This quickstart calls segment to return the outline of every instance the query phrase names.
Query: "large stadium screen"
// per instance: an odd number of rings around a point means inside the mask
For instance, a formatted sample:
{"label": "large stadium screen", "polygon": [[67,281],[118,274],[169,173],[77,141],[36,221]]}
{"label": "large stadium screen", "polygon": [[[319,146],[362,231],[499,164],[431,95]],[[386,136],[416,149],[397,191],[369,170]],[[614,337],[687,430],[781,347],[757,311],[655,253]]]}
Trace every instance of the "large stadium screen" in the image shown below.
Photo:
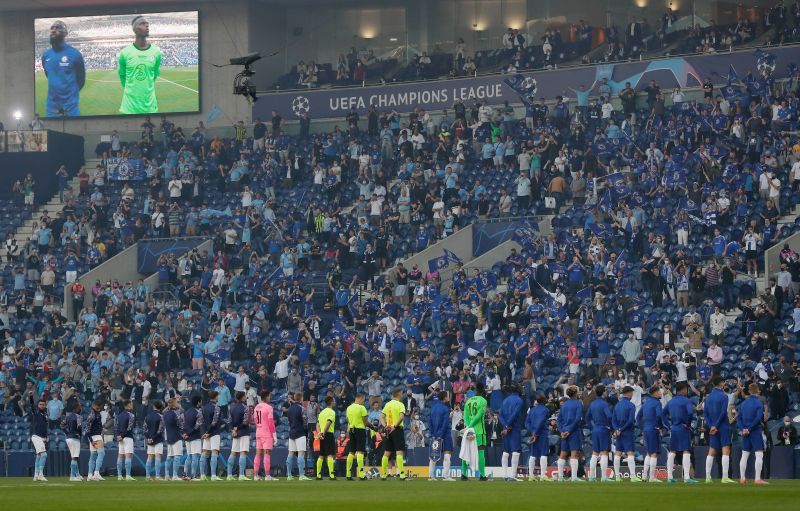
{"label": "large stadium screen", "polygon": [[142,14],[41,18],[35,19],[35,111],[42,117],[53,118],[87,116],[138,115],[200,111],[198,11]]}

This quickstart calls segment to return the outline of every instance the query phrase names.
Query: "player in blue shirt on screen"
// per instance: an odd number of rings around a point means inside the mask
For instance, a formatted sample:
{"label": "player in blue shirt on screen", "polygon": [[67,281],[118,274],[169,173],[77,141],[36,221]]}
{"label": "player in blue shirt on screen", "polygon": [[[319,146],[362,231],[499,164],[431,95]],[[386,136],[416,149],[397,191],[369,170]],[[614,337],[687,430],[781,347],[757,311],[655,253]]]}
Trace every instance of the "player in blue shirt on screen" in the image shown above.
{"label": "player in blue shirt on screen", "polygon": [[51,47],[42,53],[41,63],[48,81],[48,90],[46,104],[46,117],[80,116],[79,103],[80,91],[85,86],[86,74],[84,59],[79,51],[65,42],[69,30],[63,21],[57,20],[50,26],[50,41]]}

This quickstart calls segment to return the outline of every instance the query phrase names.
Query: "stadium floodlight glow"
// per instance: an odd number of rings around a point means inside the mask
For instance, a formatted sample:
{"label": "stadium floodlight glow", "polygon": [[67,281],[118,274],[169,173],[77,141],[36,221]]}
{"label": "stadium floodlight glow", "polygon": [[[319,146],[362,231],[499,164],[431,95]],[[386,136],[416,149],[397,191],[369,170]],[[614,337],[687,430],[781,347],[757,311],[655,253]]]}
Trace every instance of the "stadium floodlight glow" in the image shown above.
{"label": "stadium floodlight glow", "polygon": [[13,116],[15,120],[20,121],[22,118],[22,113],[20,110],[16,110],[13,114]]}

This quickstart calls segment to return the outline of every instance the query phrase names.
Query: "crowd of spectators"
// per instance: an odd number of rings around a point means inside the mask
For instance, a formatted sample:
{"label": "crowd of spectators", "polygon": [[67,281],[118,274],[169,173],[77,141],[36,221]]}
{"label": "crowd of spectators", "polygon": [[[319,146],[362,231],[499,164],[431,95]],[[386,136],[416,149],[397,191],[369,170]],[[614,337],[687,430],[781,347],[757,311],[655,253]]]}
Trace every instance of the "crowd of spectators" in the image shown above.
{"label": "crowd of spectators", "polygon": [[[490,408],[496,412],[509,383],[521,384],[526,398],[543,391],[556,409],[566,384],[580,384],[587,400],[598,383],[607,385],[610,400],[626,384],[638,393],[660,383],[668,400],[675,382],[690,381],[694,403],[702,404],[711,375],[725,376],[730,393],[741,393],[751,381],[761,384],[773,419],[796,411],[798,403],[797,333],[800,329],[800,259],[788,246],[781,253],[783,267],[758,294],[752,279],[763,271],[763,251],[783,237],[775,222],[800,202],[800,142],[797,135],[797,91],[763,68],[741,78],[739,99],[729,101],[708,82],[703,100],[691,101],[674,89],[670,106],[655,80],[638,92],[627,86],[619,92],[621,111],[608,102],[613,92],[608,83],[585,84],[577,98],[530,104],[523,120],[507,105],[455,104],[437,120],[420,108],[407,115],[371,108],[364,119],[353,109],[332,133],[288,136],[279,113],[250,127],[237,122],[232,139],[211,138],[201,124],[188,136],[164,116],[158,126],[146,118],[139,143],[122,144],[116,134],[98,150],[104,160],[93,170],[81,169],[79,190],[69,190],[55,219],[43,215],[25,246],[10,250],[0,297],[0,325],[4,331],[0,399],[8,413],[26,416],[32,399],[70,402],[99,399],[115,407],[121,399],[133,399],[139,421],[153,399],[179,396],[184,404],[207,390],[245,391],[252,401],[260,390],[273,389],[277,402],[298,390],[313,404],[333,394],[341,407],[363,388],[373,403],[385,398],[391,386],[406,384],[411,421],[424,417],[429,393],[450,390],[453,405],[460,405],[476,380],[488,384]],[[476,220],[540,214],[553,211],[552,235],[530,242],[495,267],[467,273],[458,266],[448,276],[438,267],[404,267],[400,261]],[[141,281],[82,282],[79,276],[135,241],[165,235],[213,238],[214,250],[162,255],[158,262],[159,289],[167,293],[159,301]],[[130,182],[114,180],[115,165],[136,160],[143,174]],[[63,317],[59,298],[65,285],[71,289],[74,317]],[[724,313],[740,308],[738,320]]]}

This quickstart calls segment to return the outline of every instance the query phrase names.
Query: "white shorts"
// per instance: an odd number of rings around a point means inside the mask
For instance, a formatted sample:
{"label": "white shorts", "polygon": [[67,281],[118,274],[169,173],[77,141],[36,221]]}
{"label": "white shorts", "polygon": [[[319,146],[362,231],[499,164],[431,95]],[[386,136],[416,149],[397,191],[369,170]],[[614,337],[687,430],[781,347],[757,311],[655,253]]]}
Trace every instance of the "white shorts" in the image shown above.
{"label": "white shorts", "polygon": [[89,447],[90,445],[90,452],[94,452],[98,449],[93,445],[97,442],[101,442],[101,448],[103,443],[104,445],[103,436],[101,435],[94,435],[90,437]]}
{"label": "white shorts", "polygon": [[232,438],[231,447],[231,452],[249,452],[250,444],[250,436],[248,435],[238,437],[236,438]]}
{"label": "white shorts", "polygon": [[76,438],[66,438],[66,444],[70,453],[70,458],[80,458],[80,452],[81,448],[80,444],[80,440]]}
{"label": "white shorts", "polygon": [[643,330],[641,327],[633,327],[631,329],[634,334],[635,339],[640,340],[642,340]]}
{"label": "white shorts", "polygon": [[36,435],[31,435],[31,441],[35,450],[36,454],[40,454],[46,452],[46,446],[44,438]]}
{"label": "white shorts", "polygon": [[128,437],[124,437],[118,444],[118,455],[132,455],[134,451],[134,445],[133,438]]}
{"label": "white shorts", "polygon": [[163,445],[160,441],[159,443],[151,445],[147,444],[147,455],[154,455],[161,456],[163,453]]}
{"label": "white shorts", "polygon": [[191,455],[195,454],[200,455],[202,452],[202,440],[198,439],[196,440],[187,441],[186,444],[187,453]]}
{"label": "white shorts", "polygon": [[220,435],[215,435],[208,438],[202,440],[202,450],[207,450],[209,451],[216,450],[218,451],[220,447]]}
{"label": "white shorts", "polygon": [[288,444],[288,448],[289,452],[304,452],[308,449],[306,447],[307,441],[306,436],[295,439],[289,439]]}
{"label": "white shorts", "polygon": [[167,457],[179,457],[183,455],[183,441],[180,440],[172,444],[168,444],[167,453]]}

